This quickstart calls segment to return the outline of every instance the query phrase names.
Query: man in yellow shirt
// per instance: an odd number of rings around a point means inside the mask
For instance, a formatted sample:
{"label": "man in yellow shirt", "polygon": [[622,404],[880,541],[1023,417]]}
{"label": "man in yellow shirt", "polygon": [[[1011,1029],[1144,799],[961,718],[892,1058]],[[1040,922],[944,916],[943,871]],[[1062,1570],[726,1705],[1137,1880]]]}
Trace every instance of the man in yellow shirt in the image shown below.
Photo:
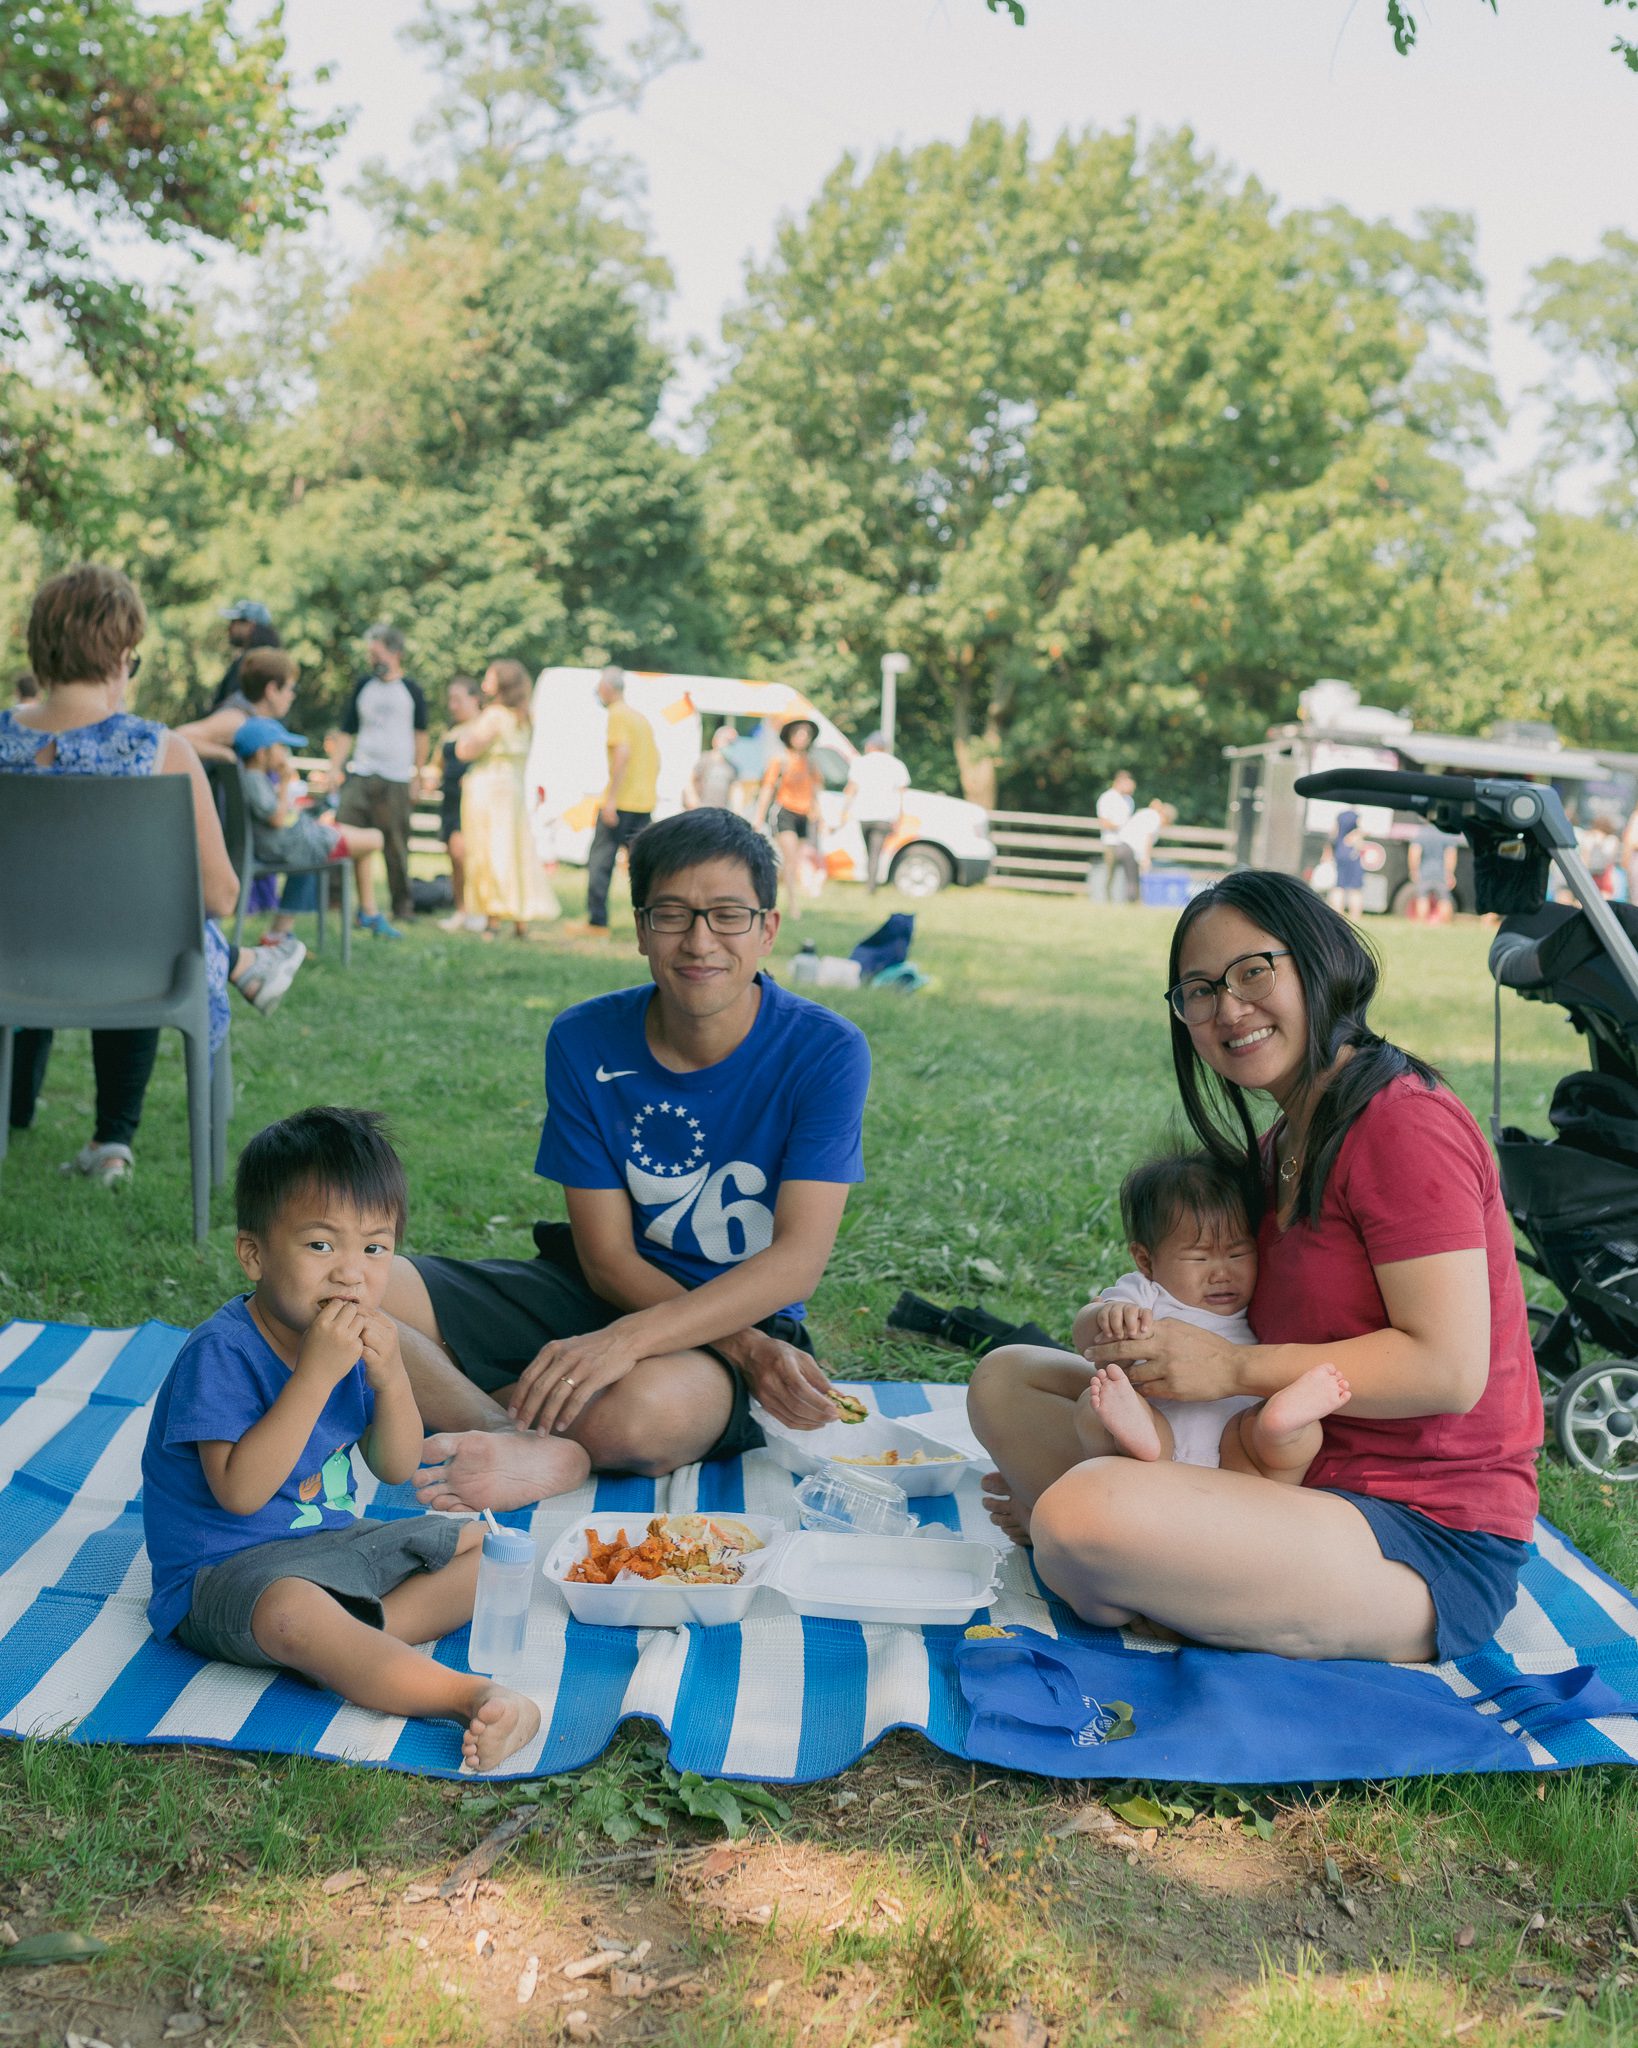
{"label": "man in yellow shirt", "polygon": [[586,931],[605,934],[608,929],[607,896],[617,854],[650,820],[656,800],[659,754],[652,728],[646,717],[625,702],[625,674],[619,667],[604,668],[596,686],[598,697],[608,711],[607,746],[609,774],[588,859]]}

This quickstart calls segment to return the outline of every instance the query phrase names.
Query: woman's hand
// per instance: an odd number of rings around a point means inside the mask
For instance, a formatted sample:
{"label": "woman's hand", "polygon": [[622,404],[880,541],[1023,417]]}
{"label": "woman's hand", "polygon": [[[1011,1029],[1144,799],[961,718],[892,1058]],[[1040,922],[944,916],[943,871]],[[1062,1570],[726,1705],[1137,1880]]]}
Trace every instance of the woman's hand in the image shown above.
{"label": "woman's hand", "polygon": [[520,1428],[533,1428],[542,1433],[561,1433],[570,1428],[592,1398],[625,1377],[640,1360],[628,1336],[622,1336],[623,1319],[600,1330],[548,1343],[516,1382],[507,1411]]}
{"label": "woman's hand", "polygon": [[1132,1384],[1148,1399],[1195,1401],[1216,1399],[1242,1392],[1238,1371],[1243,1348],[1192,1324],[1168,1317],[1155,1321],[1148,1335],[1089,1345],[1086,1356],[1098,1365],[1121,1364]]}

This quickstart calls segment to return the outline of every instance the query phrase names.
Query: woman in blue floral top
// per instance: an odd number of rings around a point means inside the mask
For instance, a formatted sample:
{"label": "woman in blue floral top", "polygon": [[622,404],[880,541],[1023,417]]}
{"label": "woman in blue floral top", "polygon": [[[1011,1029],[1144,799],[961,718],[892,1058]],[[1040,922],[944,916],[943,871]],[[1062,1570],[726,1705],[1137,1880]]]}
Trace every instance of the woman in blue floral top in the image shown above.
{"label": "woman in blue floral top", "polygon": [[[146,615],[136,590],[119,571],[84,564],[49,580],[35,598],[27,631],[31,666],[43,690],[40,698],[0,712],[0,774],[124,776],[170,774],[189,776],[201,863],[213,1051],[228,1033],[228,980],[265,1014],[277,1005],[306,952],[298,941],[240,951],[228,947],[214,921],[235,909],[240,890],[201,763],[190,745],[163,726],[125,711],[126,691],[141,662],[135,650],[146,628]],[[157,1052],[158,1031],[101,1031],[91,1034],[97,1091],[94,1135],[66,1167],[113,1186],[133,1169],[132,1143]],[[31,1124],[51,1045],[50,1031],[24,1030],[16,1033],[9,1121],[15,1129]]]}

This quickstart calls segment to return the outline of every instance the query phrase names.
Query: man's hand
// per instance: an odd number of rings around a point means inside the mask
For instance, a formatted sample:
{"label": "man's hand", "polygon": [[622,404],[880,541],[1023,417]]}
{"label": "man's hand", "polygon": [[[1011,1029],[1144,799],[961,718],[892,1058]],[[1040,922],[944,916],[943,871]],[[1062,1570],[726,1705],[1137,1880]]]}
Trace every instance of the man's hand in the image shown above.
{"label": "man's hand", "polygon": [[612,828],[617,827],[619,822],[618,807],[611,798],[603,804],[599,814],[602,822]]}
{"label": "man's hand", "polygon": [[376,1310],[365,1314],[361,1348],[367,1383],[377,1393],[404,1376],[397,1325],[392,1318]]}
{"label": "man's hand", "polygon": [[1092,1346],[1145,1338],[1151,1335],[1154,1325],[1152,1310],[1134,1303],[1126,1302],[1100,1302],[1094,1306],[1090,1336],[1082,1356],[1092,1357]]}
{"label": "man's hand", "polygon": [[508,1402],[508,1413],[520,1427],[556,1434],[568,1430],[592,1398],[628,1375],[640,1357],[622,1333],[623,1318],[604,1329],[548,1343],[520,1377]]}
{"label": "man's hand", "polygon": [[806,1351],[755,1330],[738,1333],[730,1352],[755,1399],[778,1421],[794,1429],[817,1429],[840,1419],[824,1370]]}
{"label": "man's hand", "polygon": [[354,1301],[338,1298],[325,1302],[301,1341],[294,1370],[296,1375],[331,1389],[340,1383],[361,1357],[367,1317],[365,1311]]}

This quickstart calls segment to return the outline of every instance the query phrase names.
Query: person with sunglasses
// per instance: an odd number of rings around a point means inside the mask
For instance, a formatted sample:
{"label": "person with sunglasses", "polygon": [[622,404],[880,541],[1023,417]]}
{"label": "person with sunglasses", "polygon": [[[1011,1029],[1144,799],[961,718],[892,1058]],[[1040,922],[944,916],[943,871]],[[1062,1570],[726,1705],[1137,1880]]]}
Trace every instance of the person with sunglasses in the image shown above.
{"label": "person with sunglasses", "polygon": [[750,1399],[793,1428],[820,1428],[838,1415],[803,1316],[828,1261],[851,1185],[862,1179],[862,1118],[871,1069],[867,1042],[852,1022],[779,986],[764,970],[779,927],[776,856],[764,836],[733,812],[704,806],[649,825],[630,844],[630,886],[647,983],[577,1004],[554,1020],[545,1047],[547,1114],[535,1171],[563,1188],[568,1222],[536,1224],[534,1260],[398,1257],[385,1297],[430,1436],[416,1490],[425,1507],[515,1507],[579,1483],[584,1448],[594,1468],[659,1475],[706,1457],[735,1455],[761,1442]]}
{"label": "person with sunglasses", "polygon": [[[1323,1364],[1344,1376],[1350,1398],[1322,1423],[1322,1448],[1296,1487],[1244,1472],[1086,1455],[1073,1435],[1070,1390],[996,1352],[975,1370],[968,1410],[998,1469],[989,1483],[995,1515],[1033,1541],[1037,1575],[1089,1622],[1116,1628],[1139,1617],[1210,1645],[1292,1655],[1414,1661],[1465,1656],[1490,1639],[1511,1608],[1534,1528],[1542,1412],[1513,1240],[1494,1161],[1477,1122],[1428,1062],[1382,1038],[1369,1024],[1379,968],[1360,933],[1297,878],[1242,869],[1193,898],[1174,929],[1166,988],[1173,1060],[1186,1117],[1202,1147],[1240,1180],[1257,1238],[1258,1275],[1248,1314],[1258,1341],[1237,1345],[1184,1321],[1159,1316],[1145,1334],[1090,1344],[1093,1363],[1120,1366],[1147,1399],[1189,1402],[1275,1395]],[[1252,1111],[1262,1096],[1278,1113],[1261,1132]]]}

